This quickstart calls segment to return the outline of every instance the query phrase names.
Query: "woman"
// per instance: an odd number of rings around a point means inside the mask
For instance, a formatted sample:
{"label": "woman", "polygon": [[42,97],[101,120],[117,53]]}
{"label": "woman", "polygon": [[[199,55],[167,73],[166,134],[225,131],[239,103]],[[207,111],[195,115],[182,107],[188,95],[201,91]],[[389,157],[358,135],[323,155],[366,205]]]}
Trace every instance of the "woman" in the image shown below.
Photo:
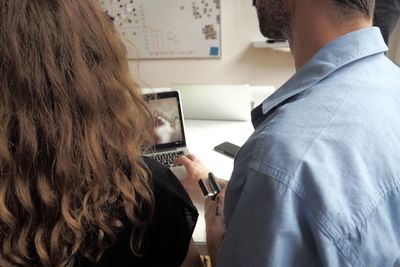
{"label": "woman", "polygon": [[95,0],[0,0],[0,248],[0,266],[172,266],[201,264],[191,238],[197,217],[197,212],[184,190],[170,171],[154,162],[141,156],[143,150],[151,144],[153,120],[136,84],[131,80],[122,44],[115,34],[112,24]]}

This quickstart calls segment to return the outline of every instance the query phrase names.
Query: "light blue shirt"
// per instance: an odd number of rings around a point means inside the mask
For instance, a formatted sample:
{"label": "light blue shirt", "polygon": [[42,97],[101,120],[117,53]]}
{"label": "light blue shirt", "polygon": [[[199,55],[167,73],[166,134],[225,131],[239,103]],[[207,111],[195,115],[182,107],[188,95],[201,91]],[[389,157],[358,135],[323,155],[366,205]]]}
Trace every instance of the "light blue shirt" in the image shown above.
{"label": "light blue shirt", "polygon": [[284,85],[252,112],[252,118],[256,130],[239,152],[235,160],[234,170],[226,192],[225,205],[226,235],[218,260],[218,267],[299,266],[303,267],[322,266],[400,266],[400,69],[385,57],[384,53],[387,49],[378,28],[371,27],[350,33],[335,40],[324,47],[310,60]]}

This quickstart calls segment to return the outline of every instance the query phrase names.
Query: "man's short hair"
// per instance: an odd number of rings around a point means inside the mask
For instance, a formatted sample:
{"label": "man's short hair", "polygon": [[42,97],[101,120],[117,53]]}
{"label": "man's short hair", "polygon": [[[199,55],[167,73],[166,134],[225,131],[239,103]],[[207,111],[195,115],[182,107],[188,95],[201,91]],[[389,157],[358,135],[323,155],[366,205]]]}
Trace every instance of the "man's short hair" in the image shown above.
{"label": "man's short hair", "polygon": [[360,13],[366,17],[371,18],[373,17],[374,10],[375,4],[375,0],[331,0],[337,5],[342,8],[345,13],[353,13],[354,15],[354,12]]}

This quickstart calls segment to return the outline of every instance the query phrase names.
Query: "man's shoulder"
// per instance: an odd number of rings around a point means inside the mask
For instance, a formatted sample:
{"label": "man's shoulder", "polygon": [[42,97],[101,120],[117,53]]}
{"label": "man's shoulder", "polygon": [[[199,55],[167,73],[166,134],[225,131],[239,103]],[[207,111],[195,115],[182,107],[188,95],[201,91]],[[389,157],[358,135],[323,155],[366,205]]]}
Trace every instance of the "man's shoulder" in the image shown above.
{"label": "man's shoulder", "polygon": [[[316,216],[324,214],[320,219],[342,227],[339,232],[343,233],[352,229],[367,216],[366,207],[378,201],[378,196],[397,186],[395,175],[400,169],[395,169],[396,155],[392,145],[386,145],[389,137],[394,145],[398,140],[389,133],[400,129],[400,120],[392,114],[400,114],[400,105],[396,104],[397,91],[388,87],[383,89],[364,86],[365,91],[372,91],[372,95],[362,94],[362,86],[352,84],[351,80],[342,81],[342,87],[327,86],[330,82],[326,80],[288,102],[277,107],[256,130],[242,149],[236,160],[237,166],[244,166],[292,186],[305,201]],[[384,189],[383,184],[391,185]],[[386,159],[377,162],[377,158]]]}
{"label": "man's shoulder", "polygon": [[340,108],[340,101],[343,101],[344,96],[331,96],[330,98],[311,96],[312,92],[306,91],[296,96],[290,100],[276,107],[256,129],[243,147],[240,159],[250,163],[252,169],[264,172],[271,167],[278,169],[283,170],[287,176],[295,177],[296,171],[307,152],[318,139],[323,131],[328,127],[330,122],[335,115],[337,109]]}

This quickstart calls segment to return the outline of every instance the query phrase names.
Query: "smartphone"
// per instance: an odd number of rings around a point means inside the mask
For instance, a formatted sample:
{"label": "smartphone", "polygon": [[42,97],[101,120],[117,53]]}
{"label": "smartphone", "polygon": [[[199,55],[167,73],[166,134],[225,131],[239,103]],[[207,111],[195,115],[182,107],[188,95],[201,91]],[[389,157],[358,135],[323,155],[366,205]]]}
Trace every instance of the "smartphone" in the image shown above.
{"label": "smartphone", "polygon": [[229,142],[224,142],[214,147],[214,151],[215,150],[226,155],[231,157],[234,158],[240,148],[240,147],[236,145]]}

